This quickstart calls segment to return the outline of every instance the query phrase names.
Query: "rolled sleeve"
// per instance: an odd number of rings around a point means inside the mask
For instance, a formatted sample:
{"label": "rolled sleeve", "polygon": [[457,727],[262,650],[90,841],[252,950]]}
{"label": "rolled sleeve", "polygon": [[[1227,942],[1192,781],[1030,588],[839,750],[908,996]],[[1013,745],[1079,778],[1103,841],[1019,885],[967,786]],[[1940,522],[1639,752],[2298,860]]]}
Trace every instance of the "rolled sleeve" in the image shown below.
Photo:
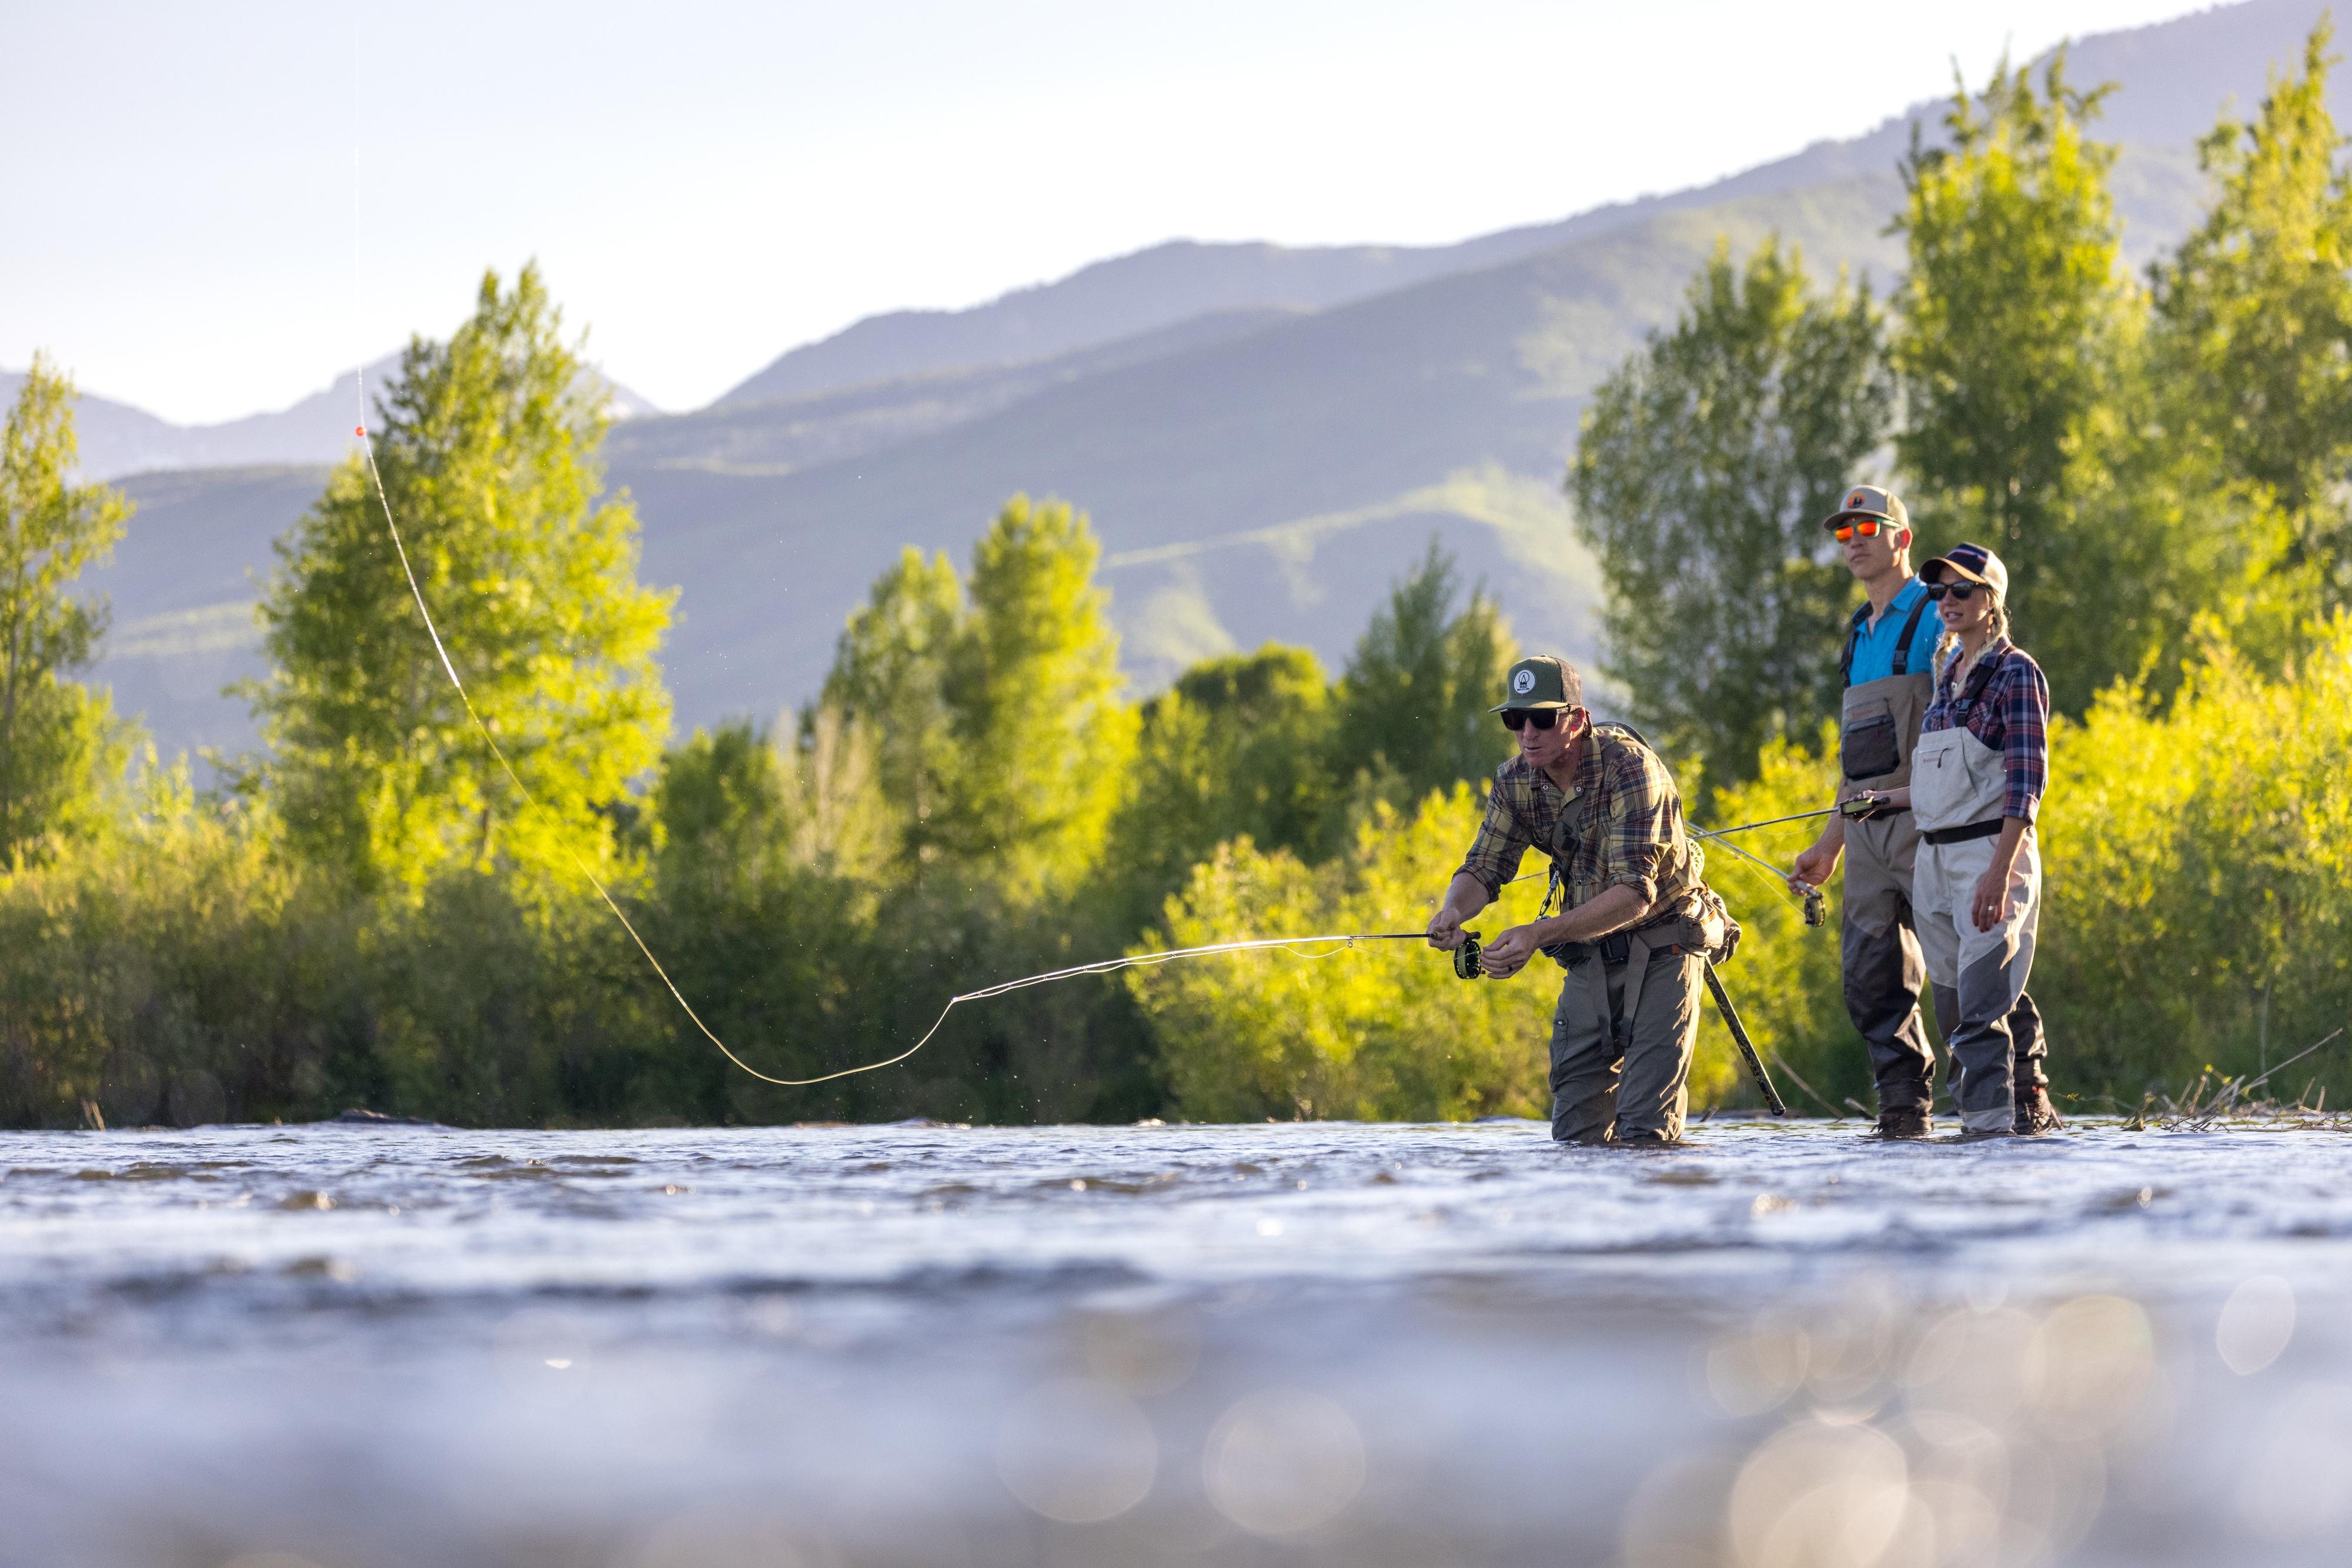
{"label": "rolled sleeve", "polygon": [[1601,873],[1601,887],[1629,886],[1635,889],[1645,907],[1656,900],[1664,858],[1670,845],[1666,780],[1643,758],[1622,776],[1612,795],[1602,845]]}
{"label": "rolled sleeve", "polygon": [[1499,898],[1503,886],[1517,874],[1518,868],[1532,841],[1531,831],[1507,797],[1500,786],[1490,790],[1485,815],[1470,850],[1457,873],[1470,876],[1486,887],[1490,898]]}
{"label": "rolled sleeve", "polygon": [[2036,820],[2039,800],[2046,791],[2048,770],[2048,724],[2049,696],[2046,678],[2036,665],[2021,660],[2011,664],[2001,707],[2004,727],[2003,749],[2007,780],[2003,814],[2031,823]]}

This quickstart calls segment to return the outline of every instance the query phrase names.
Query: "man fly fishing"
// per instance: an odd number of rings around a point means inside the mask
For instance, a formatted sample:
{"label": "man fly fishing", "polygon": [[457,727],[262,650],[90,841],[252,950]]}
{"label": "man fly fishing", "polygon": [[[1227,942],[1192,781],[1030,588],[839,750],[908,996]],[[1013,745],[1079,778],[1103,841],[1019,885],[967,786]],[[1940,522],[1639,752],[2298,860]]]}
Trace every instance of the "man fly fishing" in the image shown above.
{"label": "man fly fishing", "polygon": [[1704,855],[1685,831],[1680,796],[1667,768],[1636,733],[1622,726],[1596,724],[1581,702],[1581,677],[1564,659],[1538,654],[1513,664],[1497,714],[1517,739],[1517,754],[1497,768],[1481,829],[1426,931],[1431,946],[1451,951],[1465,945],[1464,924],[1493,903],[1531,847],[1549,855],[1559,911],[1504,931],[1482,949],[1483,970],[1498,979],[1516,974],[1539,950],[1567,970],[1550,1040],[1553,1138],[1566,1143],[1655,1145],[1680,1139],[1707,960],[1727,953],[1738,929],[1703,877]]}

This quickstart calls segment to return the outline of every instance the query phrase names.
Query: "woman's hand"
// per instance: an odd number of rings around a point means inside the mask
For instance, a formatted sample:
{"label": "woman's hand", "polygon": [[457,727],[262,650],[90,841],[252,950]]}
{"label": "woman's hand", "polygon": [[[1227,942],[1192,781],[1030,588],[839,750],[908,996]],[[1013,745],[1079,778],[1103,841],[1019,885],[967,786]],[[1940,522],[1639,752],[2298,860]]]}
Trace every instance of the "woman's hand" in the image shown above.
{"label": "woman's hand", "polygon": [[1510,927],[1480,949],[1481,968],[1491,977],[1507,978],[1516,974],[1540,947],[1536,927],[1532,924]]}
{"label": "woman's hand", "polygon": [[1866,820],[1895,810],[1907,809],[1911,804],[1912,789],[1906,785],[1885,790],[1869,789],[1857,791],[1849,801],[1867,802],[1867,809],[1848,810],[1841,813],[1856,820]]}
{"label": "woman's hand", "polygon": [[1972,899],[1971,913],[1976,928],[1981,933],[1990,932],[2000,924],[2005,909],[2010,875],[2009,868],[1996,861],[1978,881]]}
{"label": "woman's hand", "polygon": [[1971,904],[1971,916],[1979,933],[1989,933],[2000,924],[2006,913],[2009,885],[2032,824],[2017,817],[2004,817],[2002,830],[1995,844],[1989,867],[1977,883]]}

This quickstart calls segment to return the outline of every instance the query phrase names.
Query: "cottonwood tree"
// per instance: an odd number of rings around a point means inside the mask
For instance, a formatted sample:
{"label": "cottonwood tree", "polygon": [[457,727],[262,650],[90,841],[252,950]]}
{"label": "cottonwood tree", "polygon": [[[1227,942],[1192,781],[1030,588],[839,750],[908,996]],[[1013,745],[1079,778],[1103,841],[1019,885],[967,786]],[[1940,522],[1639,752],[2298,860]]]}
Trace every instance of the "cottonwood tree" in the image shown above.
{"label": "cottonwood tree", "polygon": [[37,354],[0,435],[0,872],[22,859],[48,834],[72,831],[91,821],[103,777],[119,772],[128,755],[130,730],[113,716],[110,696],[69,678],[89,663],[108,619],[103,601],[70,596],[80,572],[105,560],[132,509],[127,499],[108,486],[71,483],[78,455],[71,382],[44,356]]}
{"label": "cottonwood tree", "polygon": [[2352,516],[2347,516],[2345,486],[2352,472],[2352,191],[2326,98],[2333,25],[2324,17],[2306,40],[2300,73],[2273,82],[2258,116],[2248,123],[2225,118],[2201,143],[2201,162],[2218,193],[2201,225],[2154,272],[2156,309],[2151,357],[2166,433],[2175,444],[2195,446],[2224,480],[2242,480],[2265,489],[2288,517],[2293,537],[2287,565],[2309,565],[2330,602],[2352,600]]}
{"label": "cottonwood tree", "polygon": [[969,618],[959,572],[943,551],[929,558],[910,546],[873,582],[866,603],[851,612],[818,703],[802,716],[799,745],[806,764],[821,779],[869,753],[874,760],[874,785],[888,810],[901,876],[920,879],[942,852],[948,780],[958,769],[959,750],[944,743],[950,729],[945,679]]}
{"label": "cottonwood tree", "polygon": [[2142,612],[2116,568],[2117,551],[2133,554],[2135,510],[2099,502],[2105,526],[2087,526],[2084,509],[2111,486],[2146,300],[2120,267],[2119,230],[2108,183],[2116,149],[2086,134],[2108,88],[2079,91],[2065,79],[2063,52],[2047,66],[2038,90],[2029,70],[2001,64],[1980,96],[1959,90],[1944,118],[1949,145],[1915,146],[1902,166],[1906,203],[1895,225],[1906,237],[1907,268],[1895,293],[1890,350],[1907,413],[1895,443],[1916,515],[1936,541],[1980,541],[2001,554],[2011,571],[2011,606],[2021,642],[2042,657],[2060,706],[2077,712],[2113,675],[2130,673],[2140,651],[2126,632]]}
{"label": "cottonwood tree", "polygon": [[625,495],[604,496],[598,451],[608,424],[600,382],[586,374],[534,265],[506,287],[486,273],[472,318],[446,343],[412,340],[397,382],[380,401],[373,436],[383,489],[425,599],[477,710],[541,809],[530,810],[469,720],[418,615],[363,456],[345,462],[287,540],[260,612],[272,674],[249,689],[269,750],[263,776],[299,847],[365,883],[418,885],[452,862],[568,876],[574,854],[594,866],[613,853],[614,812],[659,755],[670,708],[655,658],[673,598],[636,582],[637,522]]}
{"label": "cottonwood tree", "polygon": [[1738,265],[1724,244],[1692,282],[1675,325],[1652,338],[1600,387],[1583,421],[1568,485],[1579,531],[1598,555],[1608,593],[1603,616],[1610,671],[1630,690],[1633,719],[1680,764],[1702,767],[1709,789],[1753,779],[1763,744],[1787,734],[1811,735],[1835,707],[1837,641],[1853,592],[1849,573],[1829,555],[1821,525],[1888,433],[1893,394],[1881,353],[1881,320],[1865,287],[1813,287],[1798,252],[1772,239]]}
{"label": "cottonwood tree", "polygon": [[1206,659],[1186,669],[1168,690],[1144,701],[1133,785],[1115,821],[1104,881],[1114,896],[1111,918],[1123,934],[1133,934],[1160,917],[1163,902],[1219,844],[1246,836],[1262,850],[1314,857],[1335,790],[1328,744],[1334,710],[1331,685],[1311,649],[1268,643],[1254,653]]}
{"label": "cottonwood tree", "polygon": [[[1019,905],[1076,884],[1099,859],[1134,750],[1137,716],[1123,700],[1117,634],[1108,620],[1108,595],[1093,580],[1100,549],[1087,518],[1064,503],[1013,497],[976,545],[968,580],[944,558],[909,550],[880,577],[844,632],[820,701],[802,719],[804,751],[833,724],[864,733],[898,823],[901,875],[970,889],[990,888]],[[859,747],[841,745],[841,757],[856,758]]]}
{"label": "cottonwood tree", "polygon": [[1395,584],[1358,640],[1339,686],[1331,741],[1337,750],[1329,765],[1336,779],[1359,779],[1353,808],[1367,804],[1367,792],[1410,811],[1430,792],[1489,776],[1510,749],[1488,709],[1497,699],[1505,672],[1517,655],[1507,621],[1481,584],[1465,595],[1456,563],[1433,538],[1422,560]]}

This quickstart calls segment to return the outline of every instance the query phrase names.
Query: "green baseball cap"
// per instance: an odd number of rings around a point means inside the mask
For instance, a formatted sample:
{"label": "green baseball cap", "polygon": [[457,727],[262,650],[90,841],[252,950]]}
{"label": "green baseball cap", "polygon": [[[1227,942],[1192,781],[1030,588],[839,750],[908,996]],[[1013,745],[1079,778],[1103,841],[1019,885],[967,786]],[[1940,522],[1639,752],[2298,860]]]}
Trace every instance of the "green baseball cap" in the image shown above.
{"label": "green baseball cap", "polygon": [[1581,705],[1581,684],[1580,674],[1564,660],[1553,655],[1536,655],[1524,658],[1512,665],[1506,680],[1506,700],[1489,711],[1572,708]]}

